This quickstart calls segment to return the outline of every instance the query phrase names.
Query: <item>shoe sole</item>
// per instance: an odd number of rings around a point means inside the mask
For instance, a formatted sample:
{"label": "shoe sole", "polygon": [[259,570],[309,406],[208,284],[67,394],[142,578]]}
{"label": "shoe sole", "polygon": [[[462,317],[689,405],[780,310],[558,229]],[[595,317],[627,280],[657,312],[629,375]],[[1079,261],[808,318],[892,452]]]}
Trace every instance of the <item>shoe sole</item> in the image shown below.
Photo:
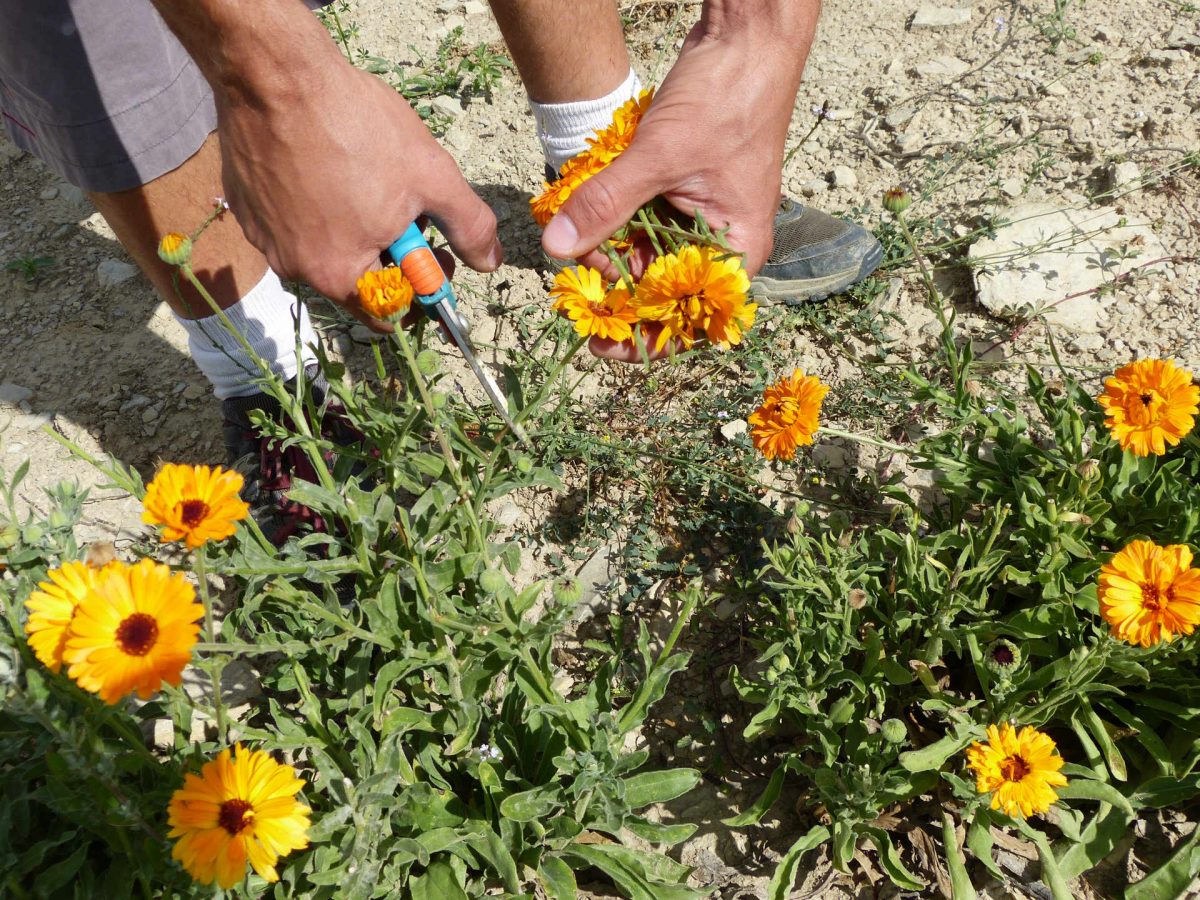
{"label": "shoe sole", "polygon": [[806,279],[775,279],[760,275],[753,280],[756,298],[786,305],[799,305],[823,301],[871,275],[882,261],[882,247],[876,244],[859,264],[820,278]]}

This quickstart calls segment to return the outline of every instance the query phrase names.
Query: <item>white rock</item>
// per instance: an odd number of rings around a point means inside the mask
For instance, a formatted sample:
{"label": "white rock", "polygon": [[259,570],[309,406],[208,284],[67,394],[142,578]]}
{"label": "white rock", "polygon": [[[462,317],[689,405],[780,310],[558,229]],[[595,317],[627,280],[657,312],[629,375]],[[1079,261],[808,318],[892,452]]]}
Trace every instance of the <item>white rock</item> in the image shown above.
{"label": "white rock", "polygon": [[1103,336],[1099,334],[1085,334],[1077,337],[1070,342],[1070,347],[1078,351],[1096,351],[1102,349],[1105,345],[1105,340]]}
{"label": "white rock", "polygon": [[182,393],[182,397],[188,401],[192,401],[197,400],[208,393],[207,388],[203,385],[196,383],[192,383],[186,387]]}
{"label": "white rock", "polygon": [[1187,51],[1180,49],[1154,49],[1146,52],[1142,57],[1142,64],[1163,67],[1172,67],[1177,64],[1184,63],[1190,60],[1190,55]]}
{"label": "white rock", "polygon": [[464,11],[467,16],[480,15],[486,14],[489,10],[487,5],[477,0],[468,0],[464,6]]}
{"label": "white rock", "polygon": [[828,190],[828,182],[823,179],[812,179],[803,183],[800,188],[802,195],[810,197]]}
{"label": "white rock", "polygon": [[1110,26],[1098,26],[1092,34],[1095,39],[1115,46],[1121,43],[1122,37],[1121,33]]}
{"label": "white rock", "polygon": [[[262,695],[261,683],[249,664],[240,659],[232,659],[225,665],[221,677],[221,692],[224,703],[229,707],[234,707],[248,702]],[[182,687],[191,700],[211,704],[212,690],[212,682],[208,671],[190,665],[184,670]]]}
{"label": "white rock", "polygon": [[1200,33],[1190,31],[1182,25],[1176,24],[1167,35],[1164,44],[1167,49],[1184,50],[1192,50],[1200,48]]}
{"label": "white rock", "polygon": [[110,258],[101,262],[96,269],[97,280],[102,288],[106,288],[122,284],[137,275],[138,271],[136,267],[124,261],[114,258]]}
{"label": "white rock", "polygon": [[734,419],[724,425],[720,429],[720,433],[725,440],[732,442],[739,436],[747,433],[748,429],[748,424],[746,420],[742,419]]}
{"label": "white rock", "polygon": [[831,442],[827,441],[818,443],[812,448],[811,457],[815,463],[831,468],[843,468],[847,465],[848,457],[846,449]]}
{"label": "white rock", "polygon": [[1141,173],[1137,164],[1131,161],[1113,164],[1109,167],[1108,175],[1111,188],[1117,189],[1136,182],[1141,178]]}
{"label": "white rock", "polygon": [[514,527],[521,517],[521,511],[519,507],[510,500],[503,500],[493,508],[490,512],[493,522],[501,528],[506,529]]}
{"label": "white rock", "polygon": [[830,182],[834,187],[841,188],[850,188],[854,187],[859,183],[856,174],[850,167],[844,165],[834,166],[829,177]]}
{"label": "white rock", "polygon": [[0,404],[11,405],[15,406],[19,403],[27,401],[33,396],[33,390],[12,382],[0,383]]}
{"label": "white rock", "polygon": [[434,111],[452,120],[461,115],[464,111],[462,104],[457,98],[445,95],[440,95],[432,100],[431,105]]}
{"label": "white rock", "polygon": [[894,129],[900,127],[913,118],[917,110],[914,106],[902,106],[888,112],[884,117],[884,124],[889,128]]}
{"label": "white rock", "polygon": [[950,27],[968,23],[971,18],[971,9],[926,5],[918,8],[911,22],[911,29],[926,28]]}
{"label": "white rock", "polygon": [[609,601],[608,596],[616,580],[616,561],[619,557],[620,551],[617,544],[608,544],[602,546],[580,567],[575,576],[581,590],[581,595],[576,608],[575,620],[578,624],[587,621],[606,608]]}
{"label": "white rock", "polygon": [[[1112,208],[1060,209],[1048,204],[1031,202],[1014,206],[999,216],[1010,224],[1000,226],[993,237],[980,240],[970,247],[969,256],[978,262],[973,274],[980,304],[995,314],[1010,315],[1027,306],[1042,314],[1048,323],[1076,334],[1100,332],[1114,298],[1088,293],[1143,262],[1168,255],[1160,239],[1146,224],[1120,224],[1120,215]],[[1166,263],[1158,270],[1171,278],[1173,271]],[[1134,256],[1122,258],[1126,251],[1136,251]]]}
{"label": "white rock", "polygon": [[952,56],[939,56],[916,65],[914,69],[920,76],[935,78],[953,78],[961,75],[970,70],[970,65],[962,60]]}
{"label": "white rock", "polygon": [[1046,95],[1060,97],[1069,95],[1069,89],[1059,81],[1052,81],[1042,85],[1041,89]]}
{"label": "white rock", "polygon": [[1002,181],[999,186],[1000,191],[1006,195],[1013,198],[1019,197],[1023,193],[1025,185],[1024,180],[1018,177],[1012,177]]}

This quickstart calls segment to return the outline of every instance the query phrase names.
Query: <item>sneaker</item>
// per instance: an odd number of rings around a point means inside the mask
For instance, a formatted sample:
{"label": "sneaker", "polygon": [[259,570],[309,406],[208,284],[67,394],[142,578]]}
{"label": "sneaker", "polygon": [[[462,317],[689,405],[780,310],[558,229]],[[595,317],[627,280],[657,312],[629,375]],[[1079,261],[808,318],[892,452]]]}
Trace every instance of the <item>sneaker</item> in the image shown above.
{"label": "sneaker", "polygon": [[883,251],[879,241],[866,229],[803,205],[784,197],[774,220],[774,245],[768,260],[753,281],[757,297],[791,305],[823,300],[868,277],[882,262]]}
{"label": "sneaker", "polygon": [[[296,445],[282,447],[276,442],[259,434],[250,419],[250,412],[259,410],[278,420],[286,419],[277,400],[262,392],[247,397],[231,398],[222,401],[224,443],[230,467],[243,475],[244,485],[241,495],[263,532],[274,545],[280,546],[293,534],[306,531],[325,532],[329,529],[322,517],[286,496],[294,479],[318,484],[317,473],[304,450]],[[363,436],[339,412],[340,408],[332,403],[326,404],[328,383],[314,364],[306,369],[308,387],[315,408],[325,408],[321,421],[321,433],[337,444],[350,445],[361,443]],[[334,454],[329,452],[326,460],[332,467]],[[294,388],[294,379],[287,384]]]}
{"label": "sneaker", "polygon": [[[868,277],[880,264],[883,254],[882,245],[866,229],[783,197],[775,217],[773,235],[773,250],[766,263],[753,281],[756,299],[795,305],[823,300]],[[555,258],[543,253],[549,271],[556,273],[574,262]],[[546,179],[551,182],[558,176],[547,164]]]}

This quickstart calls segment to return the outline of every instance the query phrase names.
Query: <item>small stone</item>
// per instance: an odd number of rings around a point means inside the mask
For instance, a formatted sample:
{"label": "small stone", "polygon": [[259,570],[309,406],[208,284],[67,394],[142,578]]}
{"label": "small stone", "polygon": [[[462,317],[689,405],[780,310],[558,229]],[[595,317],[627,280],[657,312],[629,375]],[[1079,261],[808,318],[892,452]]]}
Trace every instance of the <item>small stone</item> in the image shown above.
{"label": "small stone", "polygon": [[435,8],[438,13],[445,14],[449,13],[457,9],[460,6],[458,0],[439,0]]}
{"label": "small stone", "polygon": [[812,179],[803,183],[800,187],[801,192],[805,197],[810,197],[828,190],[828,182],[823,179]]}
{"label": "small stone", "polygon": [[970,70],[970,65],[962,60],[952,56],[940,56],[918,64],[913,69],[922,77],[945,78],[952,78],[960,76]]}
{"label": "small stone", "polygon": [[1068,95],[1069,92],[1066,86],[1057,81],[1053,81],[1042,85],[1041,89],[1043,93],[1049,96],[1061,97]]}
{"label": "small stone", "polygon": [[616,563],[620,556],[620,548],[614,544],[607,544],[600,547],[579,569],[575,575],[581,590],[581,595],[576,608],[575,619],[576,623],[585,622],[604,610],[611,601],[610,595],[616,579]]}
{"label": "small stone", "polygon": [[748,430],[748,424],[746,420],[742,419],[734,419],[721,427],[720,432],[723,438],[727,441],[733,442],[738,436],[746,434]]}
{"label": "small stone", "polygon": [[1177,64],[1186,62],[1190,59],[1190,55],[1187,51],[1180,49],[1154,49],[1146,52],[1142,57],[1141,62],[1145,65],[1171,68]]}
{"label": "small stone", "polygon": [[490,8],[484,3],[477,0],[469,0],[464,5],[464,12],[467,17],[486,14]]}
{"label": "small stone", "polygon": [[117,286],[133,278],[138,272],[136,267],[124,261],[114,258],[110,258],[101,262],[97,267],[96,272],[97,280],[102,288]]}
{"label": "small stone", "polygon": [[353,341],[360,344],[370,344],[380,339],[384,336],[364,325],[353,325],[350,330],[350,336]]}
{"label": "small stone", "polygon": [[0,404],[16,406],[15,405],[29,400],[33,395],[32,389],[27,388],[18,384],[11,382],[0,383]]}
{"label": "small stone", "polygon": [[120,406],[118,411],[121,413],[126,413],[149,406],[152,402],[150,398],[144,395],[134,394]]}
{"label": "small stone", "polygon": [[912,19],[910,29],[951,27],[966,24],[971,20],[971,9],[926,5],[918,8]]}
{"label": "small stone", "polygon": [[1097,351],[1101,349],[1105,346],[1105,338],[1098,333],[1082,334],[1075,338],[1070,342],[1070,346],[1077,351]]}
{"label": "small stone", "polygon": [[1137,164],[1131,161],[1113,164],[1109,167],[1108,174],[1110,186],[1114,190],[1139,181],[1141,177],[1141,173]]}
{"label": "small stone", "polygon": [[1002,181],[999,186],[1000,191],[1006,195],[1014,198],[1019,196],[1023,193],[1025,185],[1023,179],[1016,177],[1012,177]]}
{"label": "small stone", "polygon": [[49,186],[41,191],[39,194],[39,199],[46,201],[55,199],[59,194],[59,189],[55,186]]}
{"label": "small stone", "polygon": [[503,529],[513,528],[521,518],[521,510],[515,503],[506,500],[501,502],[491,513],[491,518],[496,525]]}
{"label": "small stone", "polygon": [[148,424],[152,423],[159,417],[161,410],[161,404],[156,404],[145,409],[141,416],[143,423]]}
{"label": "small stone", "polygon": [[1122,36],[1120,32],[1110,26],[1101,25],[1097,27],[1093,33],[1093,38],[1099,41],[1115,46],[1120,44],[1122,40]]}
{"label": "small stone", "polygon": [[1194,50],[1200,47],[1200,33],[1188,31],[1183,25],[1176,24],[1167,35],[1164,45],[1167,49],[1182,50]]}
{"label": "small stone", "polygon": [[858,183],[858,179],[854,171],[847,166],[841,165],[833,168],[829,177],[830,183],[837,188],[854,188]]}
{"label": "small stone", "polygon": [[884,118],[884,124],[889,128],[894,129],[903,125],[907,122],[912,119],[916,112],[916,108],[912,106],[903,106],[890,111]]}
{"label": "small stone", "polygon": [[452,120],[461,115],[464,111],[462,104],[457,98],[446,95],[440,95],[432,100],[431,105],[434,111]]}
{"label": "small stone", "polygon": [[922,139],[918,134],[906,133],[897,134],[894,139],[894,143],[898,151],[902,155],[912,155],[920,152],[924,145]]}
{"label": "small stone", "polygon": [[827,441],[818,444],[812,449],[811,456],[814,463],[830,468],[845,468],[848,461],[847,451],[842,447]]}
{"label": "small stone", "polygon": [[206,386],[194,383],[189,385],[183,390],[182,395],[183,399],[190,401],[194,401],[199,399],[207,393]]}

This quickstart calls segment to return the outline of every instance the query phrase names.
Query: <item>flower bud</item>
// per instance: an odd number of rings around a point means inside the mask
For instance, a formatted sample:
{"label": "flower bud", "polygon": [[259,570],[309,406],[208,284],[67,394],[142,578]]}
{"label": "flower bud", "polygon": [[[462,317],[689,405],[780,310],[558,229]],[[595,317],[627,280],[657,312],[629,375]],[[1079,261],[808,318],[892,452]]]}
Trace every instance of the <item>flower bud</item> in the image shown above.
{"label": "flower bud", "polygon": [[417,357],[417,366],[420,372],[426,376],[431,376],[435,374],[439,371],[441,359],[437,351],[430,349],[425,349],[420,352]]}
{"label": "flower bud", "polygon": [[979,381],[974,379],[969,379],[965,382],[964,387],[965,392],[969,397],[977,398],[983,394],[983,387]]}
{"label": "flower bud", "polygon": [[899,187],[895,187],[886,191],[883,196],[883,205],[886,211],[897,214],[904,212],[911,205],[912,199],[908,192],[904,189]]}
{"label": "flower bud", "polygon": [[516,467],[519,472],[523,474],[528,474],[532,471],[533,463],[529,456],[521,455],[516,461]]}
{"label": "flower bud", "polygon": [[1076,471],[1084,481],[1092,481],[1098,479],[1101,474],[1100,464],[1097,460],[1091,459],[1086,459],[1077,465]]}
{"label": "flower bud", "polygon": [[986,655],[985,663],[988,669],[998,676],[1009,676],[1021,665],[1022,657],[1020,649],[1009,640],[1001,638],[992,642],[985,651]]}
{"label": "flower bud", "polygon": [[483,572],[479,578],[480,587],[486,592],[490,594],[496,594],[501,592],[509,584],[503,573],[495,569],[488,569]]}
{"label": "flower bud", "polygon": [[551,587],[552,596],[555,602],[566,605],[573,604],[579,600],[582,594],[582,588],[577,579],[566,577],[562,577],[554,580]]}
{"label": "flower bud", "polygon": [[165,262],[171,265],[182,266],[190,262],[192,251],[192,239],[186,235],[176,232],[169,232],[161,238],[158,248],[158,255]]}
{"label": "flower bud", "polygon": [[889,743],[898,744],[905,742],[908,738],[908,733],[906,725],[902,720],[894,718],[889,718],[882,723],[881,731],[884,737]]}
{"label": "flower bud", "polygon": [[19,541],[20,535],[20,531],[18,527],[14,525],[7,525],[0,528],[0,550],[7,549],[13,546]]}

